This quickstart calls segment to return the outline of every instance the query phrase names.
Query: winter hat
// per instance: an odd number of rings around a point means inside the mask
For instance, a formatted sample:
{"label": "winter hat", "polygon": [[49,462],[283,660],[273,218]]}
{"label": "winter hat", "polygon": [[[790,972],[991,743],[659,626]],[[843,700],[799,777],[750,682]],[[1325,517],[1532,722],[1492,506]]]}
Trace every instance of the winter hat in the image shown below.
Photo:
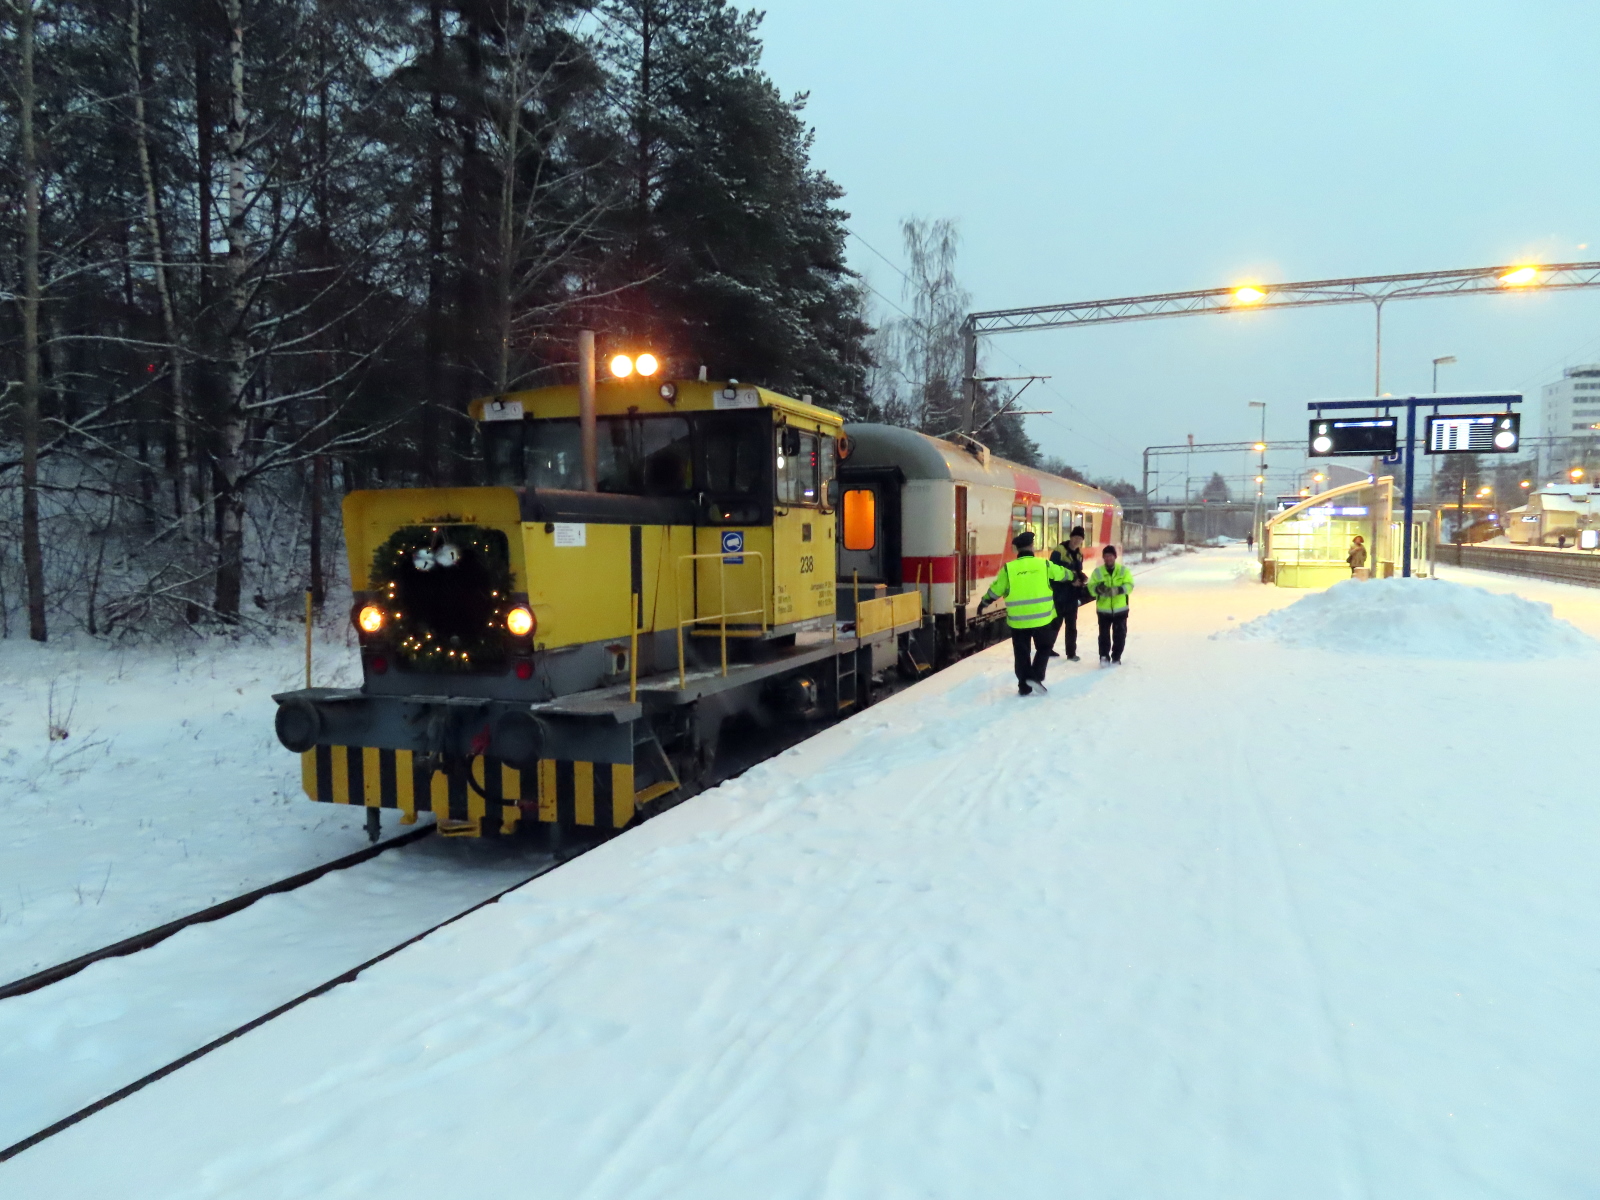
{"label": "winter hat", "polygon": [[1030,530],[1024,530],[1012,539],[1012,545],[1019,550],[1031,549],[1034,543],[1035,537],[1034,533]]}

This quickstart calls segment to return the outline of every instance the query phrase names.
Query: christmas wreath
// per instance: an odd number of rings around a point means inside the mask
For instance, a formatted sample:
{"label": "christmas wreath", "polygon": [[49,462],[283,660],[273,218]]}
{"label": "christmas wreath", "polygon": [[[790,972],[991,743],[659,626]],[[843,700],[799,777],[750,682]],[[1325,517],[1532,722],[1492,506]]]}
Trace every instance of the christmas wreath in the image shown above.
{"label": "christmas wreath", "polygon": [[513,582],[506,535],[501,530],[468,524],[442,524],[399,528],[376,550],[368,577],[388,614],[397,656],[416,669],[427,671],[470,671],[503,663],[506,656],[505,616],[512,603]]}

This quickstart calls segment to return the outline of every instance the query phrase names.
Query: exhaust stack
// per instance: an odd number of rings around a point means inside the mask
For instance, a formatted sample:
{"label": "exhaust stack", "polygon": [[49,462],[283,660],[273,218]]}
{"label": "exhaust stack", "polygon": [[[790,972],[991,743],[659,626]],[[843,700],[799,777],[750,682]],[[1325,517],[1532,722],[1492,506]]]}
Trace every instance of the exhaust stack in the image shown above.
{"label": "exhaust stack", "polygon": [[582,330],[579,334],[579,381],[579,421],[584,491],[597,492],[596,377],[595,336],[592,330]]}

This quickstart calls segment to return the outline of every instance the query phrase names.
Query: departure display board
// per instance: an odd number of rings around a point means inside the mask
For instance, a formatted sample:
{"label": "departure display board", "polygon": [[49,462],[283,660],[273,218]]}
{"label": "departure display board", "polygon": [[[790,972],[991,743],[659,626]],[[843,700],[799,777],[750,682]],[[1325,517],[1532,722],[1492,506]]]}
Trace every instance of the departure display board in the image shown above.
{"label": "departure display board", "polygon": [[1356,456],[1380,456],[1392,454],[1397,448],[1397,417],[1362,417],[1358,418],[1318,418],[1311,421],[1308,438],[1308,456],[1313,457]]}
{"label": "departure display board", "polygon": [[1475,453],[1512,453],[1520,449],[1520,414],[1502,412],[1487,414],[1451,415],[1429,415],[1426,419],[1426,452],[1430,454]]}

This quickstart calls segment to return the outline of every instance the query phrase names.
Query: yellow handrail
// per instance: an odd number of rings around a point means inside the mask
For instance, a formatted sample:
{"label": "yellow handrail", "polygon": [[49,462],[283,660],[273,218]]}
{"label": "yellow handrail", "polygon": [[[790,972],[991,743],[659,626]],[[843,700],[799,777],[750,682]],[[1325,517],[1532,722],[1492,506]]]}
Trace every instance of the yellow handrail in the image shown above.
{"label": "yellow handrail", "polygon": [[[762,634],[768,631],[766,615],[767,584],[765,555],[761,552],[746,549],[734,552],[721,551],[680,555],[674,568],[675,594],[681,603],[681,579],[678,568],[684,561],[714,558],[719,559],[719,606],[724,610],[716,614],[698,615],[677,622],[677,641],[680,688],[686,686],[686,671],[685,648],[683,632],[685,627],[703,622],[718,621],[721,658],[721,675],[727,677],[727,619],[756,615],[760,617]],[[754,610],[726,611],[726,570],[728,558],[747,556],[760,560],[762,597],[761,607]]]}
{"label": "yellow handrail", "polygon": [[642,618],[642,598],[638,590],[630,594],[631,626],[629,660],[629,703],[637,703],[637,659],[638,633]]}

